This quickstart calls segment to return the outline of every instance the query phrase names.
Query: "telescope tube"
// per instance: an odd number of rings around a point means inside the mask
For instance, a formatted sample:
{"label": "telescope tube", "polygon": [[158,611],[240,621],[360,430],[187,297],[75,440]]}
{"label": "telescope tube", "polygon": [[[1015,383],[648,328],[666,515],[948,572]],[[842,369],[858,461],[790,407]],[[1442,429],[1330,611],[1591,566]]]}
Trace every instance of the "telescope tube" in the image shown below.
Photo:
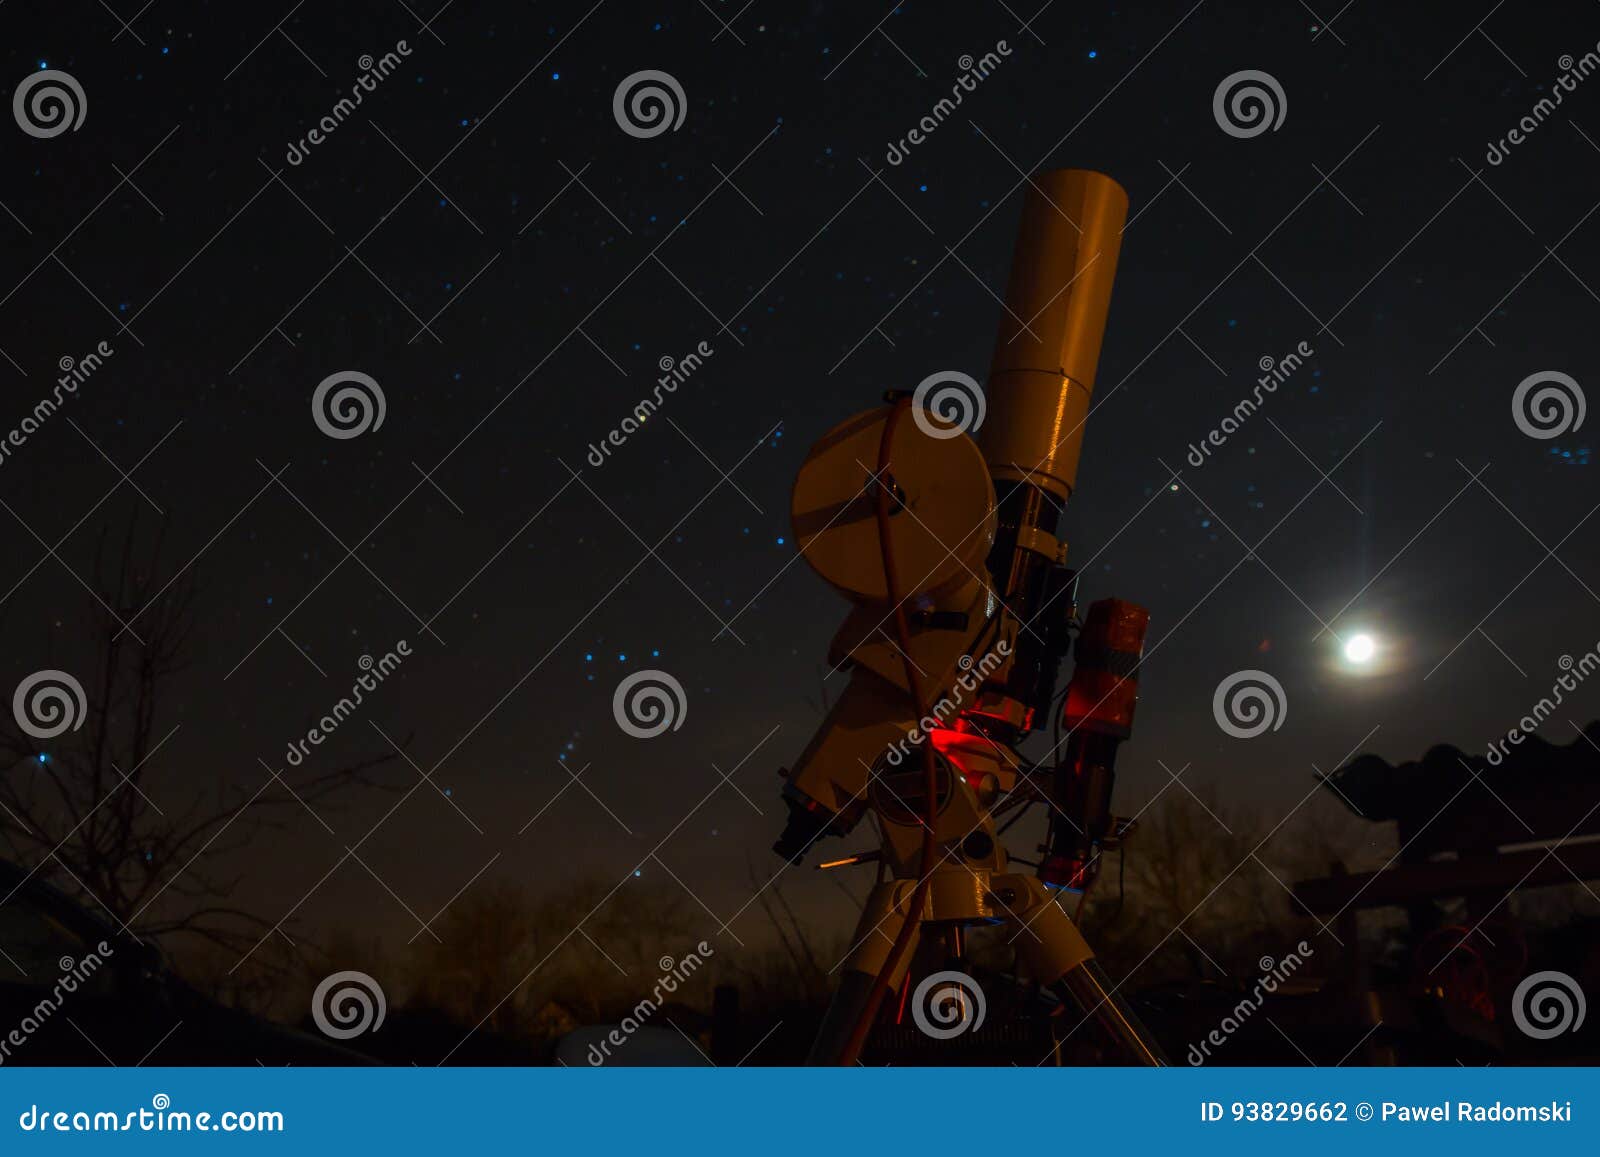
{"label": "telescope tube", "polygon": [[997,481],[1029,481],[1064,503],[1073,489],[1128,207],[1127,193],[1111,177],[1085,170],[1053,170],[1038,174],[1029,182],[989,378],[987,419],[977,439]]}
{"label": "telescope tube", "polygon": [[1019,635],[1003,695],[987,697],[981,706],[1006,725],[1002,734],[1014,740],[1039,726],[1050,703],[1073,612],[1073,582],[1056,535],[1066,501],[1073,490],[1128,206],[1125,190],[1107,175],[1081,170],[1040,172],[1029,182],[989,378],[987,419],[978,431],[978,442],[995,482],[998,527],[987,563],[1004,606],[1031,630]]}

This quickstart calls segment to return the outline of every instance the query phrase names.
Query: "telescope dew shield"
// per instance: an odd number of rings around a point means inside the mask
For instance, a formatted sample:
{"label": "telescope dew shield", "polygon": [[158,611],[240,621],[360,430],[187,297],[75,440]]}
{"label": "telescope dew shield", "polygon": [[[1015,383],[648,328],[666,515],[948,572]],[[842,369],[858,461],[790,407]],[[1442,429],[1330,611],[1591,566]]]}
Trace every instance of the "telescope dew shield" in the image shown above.
{"label": "telescope dew shield", "polygon": [[1088,888],[1098,874],[1100,850],[1116,833],[1116,822],[1110,810],[1117,749],[1130,734],[1137,697],[1137,674],[1149,621],[1149,611],[1125,600],[1105,599],[1090,605],[1076,644],[1075,665],[1063,708],[1062,722],[1071,733],[1054,773],[1053,794],[1056,807],[1050,818],[1046,854],[1037,874],[1049,885],[1079,891]]}
{"label": "telescope dew shield", "polygon": [[1084,170],[1054,170],[1035,175],[1027,192],[988,384],[988,418],[979,431],[979,444],[996,480],[1029,481],[1065,501],[1073,489],[1128,207],[1127,193],[1109,176]]}
{"label": "telescope dew shield", "polygon": [[1076,644],[1075,663],[1063,710],[1063,725],[1071,731],[1094,731],[1122,740],[1129,737],[1138,693],[1137,672],[1149,623],[1149,610],[1120,599],[1104,599],[1091,604]]}

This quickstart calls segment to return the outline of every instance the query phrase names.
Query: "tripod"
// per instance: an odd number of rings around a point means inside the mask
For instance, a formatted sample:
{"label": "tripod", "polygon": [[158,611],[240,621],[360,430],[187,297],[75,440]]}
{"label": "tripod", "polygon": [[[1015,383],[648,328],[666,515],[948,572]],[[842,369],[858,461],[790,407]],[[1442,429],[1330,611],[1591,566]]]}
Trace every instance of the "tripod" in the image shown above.
{"label": "tripod", "polygon": [[[959,869],[940,872],[950,880],[935,880],[934,895],[948,900],[942,907],[936,898],[932,916],[924,916],[918,936],[944,934],[959,959],[965,926],[971,923],[999,923],[1013,933],[1020,964],[1032,978],[1054,978],[1043,983],[1066,997],[1134,1062],[1152,1065],[1165,1064],[1159,1047],[1107,982],[1080,932],[1036,877],[1009,873],[976,873],[977,879],[964,882],[953,877],[967,873]],[[843,964],[844,977],[821,1025],[808,1062],[822,1065],[836,1061],[861,1017],[877,971],[883,967],[892,938],[906,919],[906,901],[913,886],[906,880],[875,885],[856,929],[854,947]],[[940,1000],[941,992],[935,988],[914,997],[922,1011],[945,1022],[952,1036],[983,1023],[970,1009],[971,988],[950,971],[937,974],[957,1003],[957,1012],[941,1015],[922,1006],[925,999]],[[907,967],[903,964],[890,984],[897,989],[908,981]]]}

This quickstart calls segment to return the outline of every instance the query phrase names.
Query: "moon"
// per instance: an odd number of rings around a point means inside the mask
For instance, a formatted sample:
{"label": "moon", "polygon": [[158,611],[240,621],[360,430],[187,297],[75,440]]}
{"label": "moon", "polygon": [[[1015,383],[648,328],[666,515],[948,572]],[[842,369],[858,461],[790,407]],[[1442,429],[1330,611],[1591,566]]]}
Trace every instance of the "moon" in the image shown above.
{"label": "moon", "polygon": [[1344,656],[1347,661],[1354,664],[1364,664],[1370,662],[1376,654],[1377,647],[1375,641],[1371,635],[1364,633],[1351,636],[1345,643],[1343,649]]}

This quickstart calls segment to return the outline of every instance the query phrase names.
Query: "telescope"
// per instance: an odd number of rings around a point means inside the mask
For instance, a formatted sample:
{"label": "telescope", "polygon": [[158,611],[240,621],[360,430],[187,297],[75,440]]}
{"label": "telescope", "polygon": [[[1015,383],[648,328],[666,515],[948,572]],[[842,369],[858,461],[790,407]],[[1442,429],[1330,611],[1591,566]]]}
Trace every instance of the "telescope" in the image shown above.
{"label": "telescope", "polygon": [[[881,835],[880,849],[822,866],[875,862],[879,868],[809,1062],[853,1065],[884,1018],[888,993],[902,1011],[919,960],[945,963],[925,984],[965,977],[967,930],[1006,925],[1021,974],[1056,998],[1057,1021],[1073,1006],[1106,1044],[1137,1064],[1164,1064],[1161,1051],[1104,975],[1061,899],[1092,887],[1102,856],[1132,829],[1110,811],[1117,748],[1130,734],[1148,612],[1121,599],[1095,602],[1081,621],[1061,523],[1073,492],[1129,200],[1111,177],[1078,169],[1037,173],[1029,183],[986,391],[961,373],[939,373],[834,427],[812,447],[796,478],[791,511],[797,548],[814,570],[852,603],[827,656],[850,680],[803,752],[784,774],[788,821],[773,850],[794,864],[823,837],[847,835],[870,812]],[[1001,843],[1001,832],[1034,803],[1048,807],[1048,832],[1037,863],[1013,857]],[[1029,763],[1017,749],[1032,734],[1064,728],[1046,763]],[[1073,675],[1058,696],[1059,671],[1076,644]]]}

